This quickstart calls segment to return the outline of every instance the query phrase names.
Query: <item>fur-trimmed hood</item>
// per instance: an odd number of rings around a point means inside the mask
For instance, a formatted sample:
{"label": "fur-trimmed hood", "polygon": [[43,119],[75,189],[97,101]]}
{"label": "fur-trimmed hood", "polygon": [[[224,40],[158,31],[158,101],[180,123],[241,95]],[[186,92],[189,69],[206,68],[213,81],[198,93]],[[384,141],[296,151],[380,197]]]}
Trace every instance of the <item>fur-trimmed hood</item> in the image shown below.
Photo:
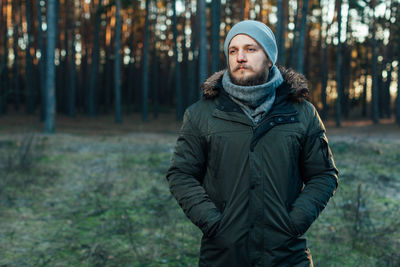
{"label": "fur-trimmed hood", "polygon": [[[300,102],[304,99],[308,99],[309,95],[308,81],[302,74],[298,73],[292,69],[287,69],[281,66],[277,65],[278,68],[281,73],[285,83],[289,85],[289,89],[288,100],[295,102]],[[201,85],[201,89],[203,92],[203,98],[208,99],[212,99],[218,96],[221,86],[221,81],[225,70],[220,70],[222,71],[217,72],[212,75]]]}

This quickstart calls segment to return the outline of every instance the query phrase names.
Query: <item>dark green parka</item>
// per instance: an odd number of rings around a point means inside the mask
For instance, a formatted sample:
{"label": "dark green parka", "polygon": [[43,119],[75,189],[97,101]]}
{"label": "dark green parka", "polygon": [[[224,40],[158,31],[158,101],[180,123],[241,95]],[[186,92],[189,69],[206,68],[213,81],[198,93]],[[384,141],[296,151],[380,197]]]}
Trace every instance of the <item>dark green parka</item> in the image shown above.
{"label": "dark green parka", "polygon": [[203,99],[186,109],[182,128],[178,138],[170,168],[167,173],[167,179],[172,193],[190,220],[201,229],[204,234],[201,243],[199,266],[221,267],[270,266],[312,266],[312,260],[303,235],[325,207],[337,187],[337,172],[327,140],[324,127],[313,105],[304,99],[308,91],[307,82],[303,76],[292,71],[280,68],[285,81],[277,90],[275,102],[269,114],[256,126],[229,97],[223,89],[221,81],[223,72],[216,73],[203,84]]}

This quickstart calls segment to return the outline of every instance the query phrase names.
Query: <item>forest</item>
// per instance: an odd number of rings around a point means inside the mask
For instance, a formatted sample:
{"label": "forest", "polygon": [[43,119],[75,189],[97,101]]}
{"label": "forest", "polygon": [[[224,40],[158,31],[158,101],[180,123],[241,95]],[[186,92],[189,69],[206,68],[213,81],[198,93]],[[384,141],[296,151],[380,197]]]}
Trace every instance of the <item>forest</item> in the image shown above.
{"label": "forest", "polygon": [[227,67],[222,46],[226,35],[234,24],[244,19],[261,20],[274,31],[278,45],[278,64],[303,74],[309,81],[310,99],[323,119],[335,163],[339,171],[339,185],[335,194],[318,218],[304,236],[312,254],[314,266],[342,266],[347,267],[400,266],[400,0],[175,0],[169,1],[135,0],[0,0],[0,266],[97,266],[170,267],[197,266],[202,233],[186,216],[171,194],[166,177],[185,109],[200,98],[200,86],[208,76]]}
{"label": "forest", "polygon": [[0,116],[16,113],[36,114],[44,124],[44,132],[55,132],[56,113],[72,117],[79,115],[94,117],[104,114],[114,114],[116,123],[121,123],[124,116],[139,112],[143,122],[158,117],[159,113],[175,113],[178,121],[182,119],[184,109],[200,98],[199,85],[210,75],[226,66],[221,47],[227,33],[233,24],[244,19],[260,20],[270,26],[276,36],[279,51],[278,63],[304,74],[310,83],[312,101],[324,119],[330,118],[340,127],[343,119],[370,119],[376,124],[383,118],[400,118],[399,90],[400,26],[400,1],[360,0],[277,0],[203,1],[183,0],[165,1],[99,0],[52,0],[46,1],[0,0]]}

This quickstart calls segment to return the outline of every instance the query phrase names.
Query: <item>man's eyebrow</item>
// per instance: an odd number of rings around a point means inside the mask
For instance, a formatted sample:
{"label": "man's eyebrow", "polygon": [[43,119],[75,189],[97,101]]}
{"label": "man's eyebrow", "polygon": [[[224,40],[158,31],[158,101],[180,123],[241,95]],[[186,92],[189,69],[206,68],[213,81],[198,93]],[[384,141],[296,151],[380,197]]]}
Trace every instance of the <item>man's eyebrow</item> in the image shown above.
{"label": "man's eyebrow", "polygon": [[[254,43],[250,43],[242,45],[245,47],[252,46],[259,47],[259,45]],[[237,46],[233,45],[231,47],[230,45],[228,49],[235,48],[237,48]]]}

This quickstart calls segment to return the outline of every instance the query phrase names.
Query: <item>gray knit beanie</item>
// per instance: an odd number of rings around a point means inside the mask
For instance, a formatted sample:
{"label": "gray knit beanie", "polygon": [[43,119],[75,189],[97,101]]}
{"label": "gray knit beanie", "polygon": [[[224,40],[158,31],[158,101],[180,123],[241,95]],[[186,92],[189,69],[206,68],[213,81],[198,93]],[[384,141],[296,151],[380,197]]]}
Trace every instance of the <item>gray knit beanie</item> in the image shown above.
{"label": "gray knit beanie", "polygon": [[256,40],[259,45],[261,45],[264,50],[273,64],[273,66],[276,62],[278,52],[275,37],[271,29],[263,23],[258,21],[250,20],[244,20],[234,25],[228,33],[225,40],[224,45],[224,53],[228,62],[228,49],[230,42],[236,35],[241,34],[245,34]]}

